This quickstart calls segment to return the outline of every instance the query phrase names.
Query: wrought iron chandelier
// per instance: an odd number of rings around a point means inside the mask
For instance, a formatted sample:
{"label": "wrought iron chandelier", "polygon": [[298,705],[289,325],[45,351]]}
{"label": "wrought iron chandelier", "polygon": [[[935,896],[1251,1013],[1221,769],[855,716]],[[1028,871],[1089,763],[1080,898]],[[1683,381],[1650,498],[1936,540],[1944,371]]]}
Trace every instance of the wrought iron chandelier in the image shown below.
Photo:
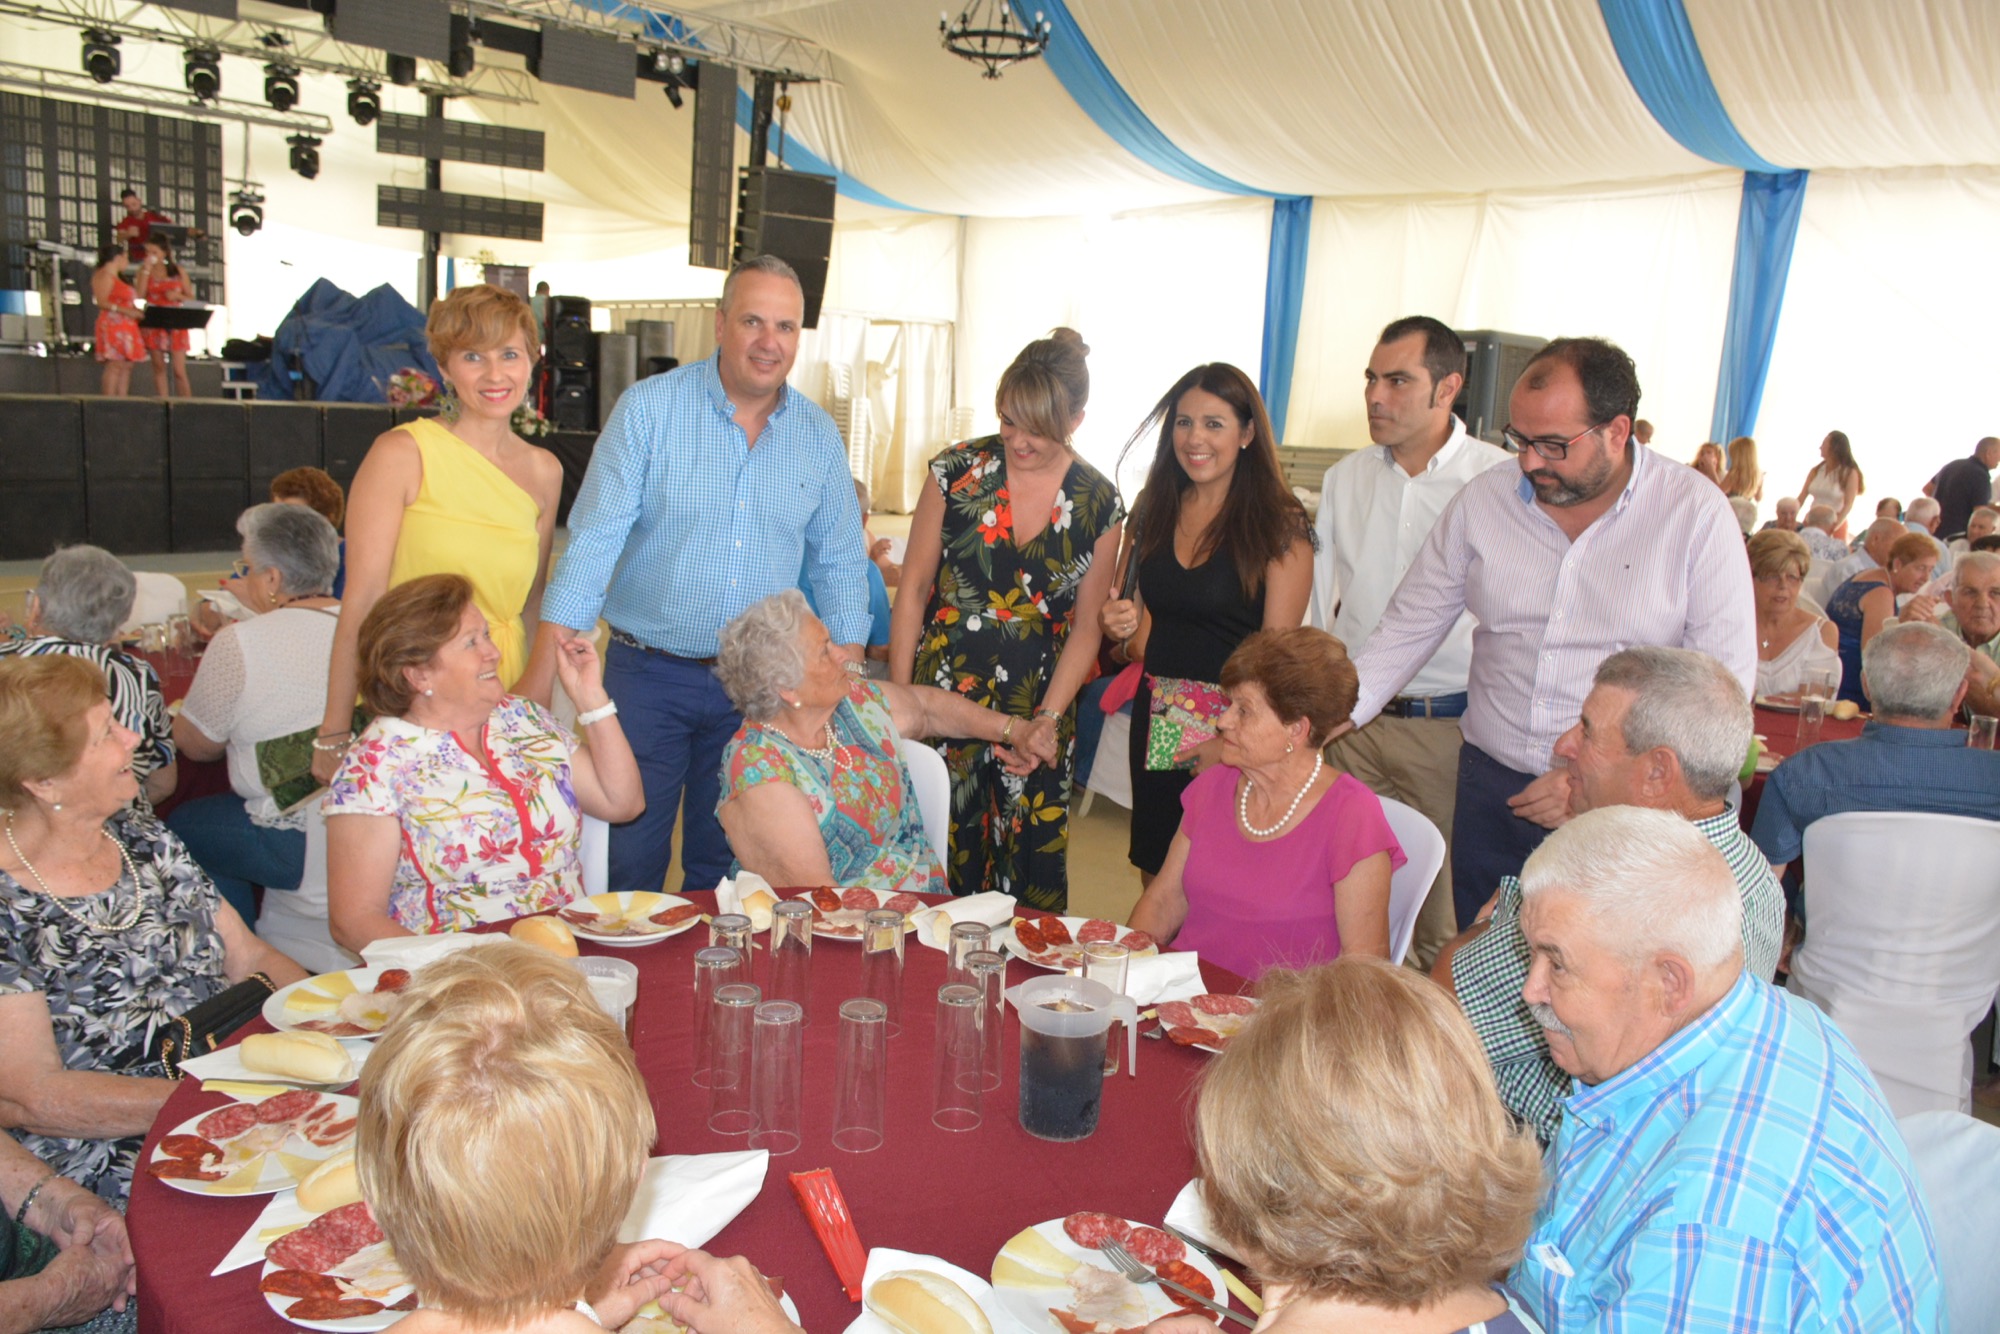
{"label": "wrought iron chandelier", "polygon": [[955,22],[941,11],[940,24],[944,48],[964,59],[984,66],[984,78],[997,80],[1002,70],[1016,63],[1040,57],[1046,52],[1052,26],[1039,10],[1031,24],[1016,23],[1009,0],[969,0]]}

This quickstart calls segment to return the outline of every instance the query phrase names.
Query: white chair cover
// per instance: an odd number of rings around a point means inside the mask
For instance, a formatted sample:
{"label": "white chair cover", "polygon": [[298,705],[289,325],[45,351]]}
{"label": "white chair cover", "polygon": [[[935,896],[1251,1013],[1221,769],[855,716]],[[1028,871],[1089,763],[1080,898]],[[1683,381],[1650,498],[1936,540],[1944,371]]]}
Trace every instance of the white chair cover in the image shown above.
{"label": "white chair cover", "polygon": [[609,891],[608,861],[608,844],[609,824],[587,814],[581,816],[580,849],[584,895],[591,896]]}
{"label": "white chair cover", "polygon": [[1130,713],[1112,713],[1106,715],[1097,751],[1086,786],[1088,792],[1102,795],[1129,810],[1133,801],[1128,753],[1130,741],[1131,717]]}
{"label": "white chair cover", "polygon": [[254,931],[264,941],[315,974],[337,971],[361,965],[362,959],[333,942],[328,919],[326,827],[322,799],[314,799],[306,809],[306,854],[300,887],[295,891],[265,889]]}
{"label": "white chair cover", "polygon": [[1793,956],[1788,989],[1823,1009],[1850,1039],[1876,1076],[1892,1109],[1901,1117],[1926,1110],[1969,1111],[1972,1070],[1969,1034],[1991,1008],[2000,989],[2000,822],[1948,815],[1873,812],[1840,814],[1811,823],[1804,835],[1806,939]]}
{"label": "white chair cover", "polygon": [[938,752],[922,742],[898,738],[899,753],[910,773],[922,823],[941,866],[947,864],[950,821],[950,779],[948,767]]}
{"label": "white chair cover", "polygon": [[134,571],[137,585],[133,607],[121,632],[128,632],[142,625],[162,623],[171,616],[188,613],[188,594],[186,586],[179,577],[168,573]]}
{"label": "white chair cover", "polygon": [[1412,942],[1416,920],[1446,855],[1446,840],[1434,823],[1418,810],[1392,798],[1380,798],[1382,808],[1407,860],[1405,865],[1392,873],[1389,910],[1390,960],[1400,965]]}
{"label": "white chair cover", "polygon": [[2000,1329],[2000,1265],[1993,1264],[1993,1241],[2000,1236],[2000,1128],[1957,1112],[1925,1111],[1904,1118],[1899,1122],[1928,1206],[1944,1289],[1948,1328],[1956,1334],[1993,1334]]}

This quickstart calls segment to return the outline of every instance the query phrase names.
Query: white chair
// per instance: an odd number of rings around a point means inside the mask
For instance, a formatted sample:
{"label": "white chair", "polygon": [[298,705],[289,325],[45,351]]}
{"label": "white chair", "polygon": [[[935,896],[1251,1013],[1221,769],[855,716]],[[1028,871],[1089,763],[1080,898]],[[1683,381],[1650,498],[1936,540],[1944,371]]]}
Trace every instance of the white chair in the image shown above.
{"label": "white chair", "polygon": [[1119,712],[1106,715],[1097,750],[1078,814],[1087,816],[1093,795],[1102,795],[1129,810],[1133,803],[1129,757],[1131,714]]}
{"label": "white chair", "polygon": [[142,625],[164,623],[170,616],[188,613],[188,590],[180,577],[167,573],[136,571],[134,575],[137,584],[134,603],[122,632],[133,630]]}
{"label": "white chair", "polygon": [[306,853],[300,887],[293,891],[265,889],[254,930],[260,938],[313,973],[332,972],[360,965],[362,959],[332,941],[328,917],[328,895],[326,829],[322,797],[306,806]]}
{"label": "white chair", "polygon": [[1856,812],[1827,817],[1808,825],[1804,837],[1806,939],[1793,955],[1788,989],[1820,1006],[1853,1043],[1899,1117],[1927,1110],[1969,1111],[1972,1073],[1970,1034],[2000,994],[2000,822],[1967,817],[1899,812]]}
{"label": "white chair", "polygon": [[1434,883],[1446,855],[1446,840],[1435,824],[1416,809],[1390,798],[1380,798],[1382,808],[1406,858],[1406,864],[1392,873],[1389,908],[1390,960],[1401,964],[1412,942],[1418,915]]}
{"label": "white chair", "polygon": [[1992,1334],[2000,1329],[2000,1267],[1992,1262],[1992,1240],[2000,1234],[2000,1128],[1957,1112],[1924,1111],[1902,1119],[1899,1124],[1929,1207],[1944,1292],[1948,1327],[1960,1334]]}
{"label": "white chair", "polygon": [[906,738],[898,738],[899,754],[909,773],[921,821],[941,866],[948,864],[950,816],[950,774],[943,757],[926,744]]}
{"label": "white chair", "polygon": [[586,896],[609,892],[608,866],[608,846],[609,824],[599,819],[586,815],[581,815],[580,848],[583,888]]}

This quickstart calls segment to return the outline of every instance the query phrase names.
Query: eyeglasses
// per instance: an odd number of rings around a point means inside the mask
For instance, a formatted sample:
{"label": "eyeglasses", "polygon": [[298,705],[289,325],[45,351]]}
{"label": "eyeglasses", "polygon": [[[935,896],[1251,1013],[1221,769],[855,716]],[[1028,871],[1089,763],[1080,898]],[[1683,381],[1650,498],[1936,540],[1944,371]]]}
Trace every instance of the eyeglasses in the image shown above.
{"label": "eyeglasses", "polygon": [[1532,451],[1544,460],[1560,461],[1565,458],[1569,449],[1585,436],[1610,424],[1605,422],[1588,427],[1567,440],[1561,441],[1526,437],[1511,426],[1502,429],[1503,439],[1518,452]]}
{"label": "eyeglasses", "polygon": [[231,577],[239,580],[247,577],[251,572],[252,567],[248,561],[240,557],[233,562],[231,569]]}

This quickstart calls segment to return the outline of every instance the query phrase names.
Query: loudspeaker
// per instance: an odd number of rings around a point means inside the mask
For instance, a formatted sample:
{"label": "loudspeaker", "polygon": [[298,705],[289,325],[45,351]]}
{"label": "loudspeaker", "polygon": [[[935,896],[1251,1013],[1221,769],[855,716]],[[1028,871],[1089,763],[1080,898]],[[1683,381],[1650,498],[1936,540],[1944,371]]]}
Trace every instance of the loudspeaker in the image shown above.
{"label": "loudspeaker", "polygon": [[741,171],[734,253],[735,263],[766,253],[785,260],[798,272],[805,299],[803,327],[815,329],[824,293],[831,247],[835,186],[834,177],[752,166]]}
{"label": "loudspeaker", "polygon": [[40,560],[57,546],[84,541],[87,537],[81,401],[72,397],[13,395],[0,399],[0,475],[8,479],[0,488],[0,559]]}
{"label": "loudspeaker", "polygon": [[238,546],[236,519],[253,500],[265,500],[268,491],[251,496],[248,478],[248,405],[222,401],[174,400],[167,405],[167,428],[170,469],[171,544],[174,551],[228,551]]}
{"label": "loudspeaker", "polygon": [[58,392],[56,362],[55,358],[17,353],[0,353],[0,394],[43,394],[52,395]]}
{"label": "loudspeaker", "polygon": [[171,549],[171,530],[168,501],[169,466],[165,405],[157,401],[122,398],[97,398],[83,400],[85,499],[88,540],[117,554],[161,553]]}
{"label": "loudspeaker", "polygon": [[244,403],[249,444],[249,470],[253,494],[260,501],[268,498],[270,480],[278,475],[299,466],[325,467],[322,439],[322,414],[317,405],[274,399]]}
{"label": "loudspeaker", "polygon": [[619,396],[637,380],[639,339],[631,333],[602,333],[597,336],[596,358],[597,398],[598,421],[607,422]]}
{"label": "loudspeaker", "polygon": [[1468,433],[1495,445],[1503,444],[1502,432],[1508,423],[1508,407],[1512,390],[1522,371],[1548,340],[1538,337],[1488,330],[1462,332],[1468,363],[1465,383],[1452,409],[1465,422]]}
{"label": "loudspeaker", "polygon": [[349,486],[367,451],[377,438],[392,429],[396,423],[393,411],[386,405],[314,404],[323,414],[322,425],[326,471],[345,489]]}
{"label": "loudspeaker", "polygon": [[695,65],[696,93],[693,122],[690,182],[689,265],[727,270],[731,252],[731,187],[735,172],[736,111],[739,82],[736,67],[705,58]]}
{"label": "loudspeaker", "polygon": [[575,498],[587,471],[597,437],[596,433],[558,430],[545,437],[542,444],[557,456],[562,468],[562,476],[557,521],[559,525],[566,524]]}
{"label": "loudspeaker", "polygon": [[590,299],[576,296],[553,296],[548,299],[548,314],[551,322],[563,320],[580,320],[586,327],[590,324],[591,304]]}
{"label": "loudspeaker", "polygon": [[549,337],[549,361],[555,366],[589,367],[594,351],[594,337],[587,319],[561,318],[552,322]]}
{"label": "loudspeaker", "polygon": [[549,418],[558,431],[594,431],[598,429],[596,395],[593,375],[588,369],[577,367],[558,367],[552,378]]}

